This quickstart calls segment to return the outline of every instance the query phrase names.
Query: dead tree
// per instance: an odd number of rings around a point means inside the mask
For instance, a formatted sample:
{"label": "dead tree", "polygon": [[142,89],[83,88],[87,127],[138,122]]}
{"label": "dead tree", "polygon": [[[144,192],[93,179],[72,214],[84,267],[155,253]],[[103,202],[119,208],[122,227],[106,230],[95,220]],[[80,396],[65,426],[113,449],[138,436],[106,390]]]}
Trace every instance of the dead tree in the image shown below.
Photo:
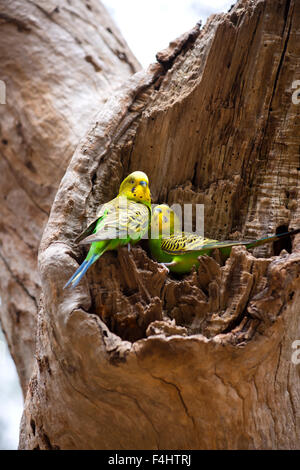
{"label": "dead tree", "polygon": [[123,248],[116,253],[106,253],[91,269],[75,290],[63,289],[65,282],[84,258],[85,250],[74,243],[75,238],[95,215],[99,206],[114,196],[123,177],[135,169],[146,171],[150,179],[153,202],[205,203],[205,235],[215,238],[251,238],[300,225],[298,197],[299,151],[299,107],[292,98],[294,81],[298,80],[300,5],[298,0],[241,0],[226,14],[212,16],[202,30],[197,26],[156,56],[158,61],[146,71],[135,74],[105,104],[78,145],[57,192],[40,247],[39,262],[42,290],[38,319],[36,361],[29,385],[21,427],[20,449],[294,449],[299,447],[300,416],[299,367],[291,361],[293,340],[300,339],[299,303],[300,271],[299,236],[284,245],[258,249],[252,254],[237,246],[224,266],[212,258],[201,258],[200,268],[186,277],[175,278],[149,257],[146,243],[129,251]]}
{"label": "dead tree", "polygon": [[130,75],[138,70],[139,66],[114,24],[98,0],[81,1],[77,0],[44,1],[0,0],[0,78],[6,85],[6,104],[0,106],[1,125],[0,130],[0,201],[0,293],[2,302],[0,314],[1,322],[10,350],[16,364],[24,395],[32,372],[35,343],[35,329],[40,293],[40,281],[37,268],[37,253],[43,230],[46,224],[57,188],[80,138],[87,132],[94,114],[101,109],[110,92],[117,87]]}

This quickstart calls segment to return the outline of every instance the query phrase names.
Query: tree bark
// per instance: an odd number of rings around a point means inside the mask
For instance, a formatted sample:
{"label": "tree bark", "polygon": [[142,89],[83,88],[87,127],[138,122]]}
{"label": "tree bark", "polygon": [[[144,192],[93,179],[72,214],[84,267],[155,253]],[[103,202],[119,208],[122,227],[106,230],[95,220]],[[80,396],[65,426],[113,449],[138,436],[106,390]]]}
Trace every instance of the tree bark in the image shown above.
{"label": "tree bark", "polygon": [[2,303],[0,317],[2,326],[12,355],[16,364],[23,390],[25,395],[32,371],[34,354],[36,322],[40,293],[40,281],[37,269],[37,251],[56,191],[79,139],[87,132],[92,117],[103,105],[111,91],[120,85],[122,81],[138,69],[139,65],[104,8],[98,0],[80,1],[35,1],[1,0],[0,5],[0,77],[6,84],[6,105],[0,105],[1,124],[0,131],[0,183],[1,187],[0,222],[0,286]]}
{"label": "tree bark", "polygon": [[202,30],[197,26],[157,56],[159,63],[133,76],[106,104],[78,146],[59,188],[41,244],[39,258],[42,287],[42,296],[38,320],[36,366],[29,385],[21,428],[20,449],[295,449],[299,447],[300,421],[299,367],[291,361],[293,341],[300,338],[299,304],[300,290],[300,240],[298,235],[291,246],[261,248],[252,254],[237,246],[223,267],[216,259],[203,257],[198,271],[179,279],[166,274],[165,270],[148,256],[146,244],[128,251],[124,248],[115,253],[106,253],[89,271],[84,281],[74,290],[63,290],[64,284],[85,256],[85,250],[74,244],[75,238],[95,215],[99,206],[114,196],[123,177],[134,169],[144,170],[149,176],[153,202],[205,203],[205,234],[214,238],[257,237],[285,226],[299,227],[299,107],[292,102],[292,82],[298,79],[300,2],[292,0],[241,0],[226,14],[212,16]]}

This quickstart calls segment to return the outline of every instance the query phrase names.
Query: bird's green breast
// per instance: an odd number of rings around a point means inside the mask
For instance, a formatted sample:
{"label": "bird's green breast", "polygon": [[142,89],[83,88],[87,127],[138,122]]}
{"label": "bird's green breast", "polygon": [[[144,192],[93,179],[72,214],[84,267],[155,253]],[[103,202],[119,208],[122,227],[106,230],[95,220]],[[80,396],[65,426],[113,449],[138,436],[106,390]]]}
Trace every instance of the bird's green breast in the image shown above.
{"label": "bird's green breast", "polygon": [[198,268],[200,264],[198,258],[200,256],[206,255],[210,256],[212,250],[205,249],[207,250],[202,250],[188,253],[181,255],[176,255],[172,257],[173,265],[168,266],[171,272],[183,274],[188,273],[194,268],[192,267]]}
{"label": "bird's green breast", "polygon": [[161,239],[153,239],[149,238],[149,246],[152,257],[157,261],[163,263],[167,263],[172,261],[173,257],[172,255],[167,254],[161,250]]}

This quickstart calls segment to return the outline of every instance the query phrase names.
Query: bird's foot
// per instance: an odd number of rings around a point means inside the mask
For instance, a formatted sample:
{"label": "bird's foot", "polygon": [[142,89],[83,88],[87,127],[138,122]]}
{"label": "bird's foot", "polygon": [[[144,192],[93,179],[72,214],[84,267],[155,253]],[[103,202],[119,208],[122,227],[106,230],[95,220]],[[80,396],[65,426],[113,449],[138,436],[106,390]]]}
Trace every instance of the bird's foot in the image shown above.
{"label": "bird's foot", "polygon": [[169,274],[170,271],[168,267],[163,263],[159,263],[160,265],[160,266],[164,267],[168,274]]}

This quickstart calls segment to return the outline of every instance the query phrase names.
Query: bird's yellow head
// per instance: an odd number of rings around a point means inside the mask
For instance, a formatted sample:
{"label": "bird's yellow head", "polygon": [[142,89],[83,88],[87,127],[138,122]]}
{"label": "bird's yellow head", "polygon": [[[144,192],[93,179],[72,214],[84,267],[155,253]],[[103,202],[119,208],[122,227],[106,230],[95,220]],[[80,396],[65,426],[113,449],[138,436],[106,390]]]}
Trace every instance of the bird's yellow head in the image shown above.
{"label": "bird's yellow head", "polygon": [[119,192],[119,196],[123,196],[130,200],[134,200],[134,201],[142,203],[146,205],[151,209],[151,196],[149,188],[149,183],[147,175],[143,172],[139,171],[135,171],[127,176],[123,181],[120,186]]}
{"label": "bird's yellow head", "polygon": [[167,237],[178,231],[181,231],[181,223],[179,218],[173,210],[166,204],[162,204],[155,207],[152,214],[151,223],[151,238]]}

